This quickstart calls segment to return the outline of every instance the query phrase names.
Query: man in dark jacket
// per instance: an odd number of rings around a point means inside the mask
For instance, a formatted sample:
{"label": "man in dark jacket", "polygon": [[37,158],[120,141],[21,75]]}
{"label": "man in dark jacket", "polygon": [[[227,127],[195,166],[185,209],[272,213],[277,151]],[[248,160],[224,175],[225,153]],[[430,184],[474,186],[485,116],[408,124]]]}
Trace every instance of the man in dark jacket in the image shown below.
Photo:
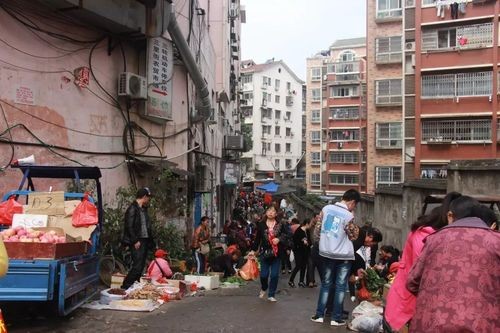
{"label": "man in dark jacket", "polygon": [[132,267],[124,280],[122,288],[127,290],[135,281],[139,281],[145,266],[148,249],[153,248],[154,243],[150,219],[147,212],[147,206],[150,200],[151,194],[150,189],[146,187],[141,189],[137,192],[135,201],[129,206],[125,214],[124,222],[125,224],[124,228],[123,243],[131,249]]}

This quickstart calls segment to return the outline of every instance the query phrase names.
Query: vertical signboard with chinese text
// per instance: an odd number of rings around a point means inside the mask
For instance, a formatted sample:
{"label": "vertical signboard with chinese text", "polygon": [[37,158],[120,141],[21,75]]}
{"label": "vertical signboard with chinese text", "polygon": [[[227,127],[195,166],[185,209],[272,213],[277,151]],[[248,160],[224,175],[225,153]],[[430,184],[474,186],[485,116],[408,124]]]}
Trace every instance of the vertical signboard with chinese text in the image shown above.
{"label": "vertical signboard with chinese text", "polygon": [[145,115],[150,118],[155,118],[159,120],[172,120],[172,86],[173,64],[173,49],[172,42],[162,37],[156,37],[148,39],[148,62],[147,66],[148,70],[148,96]]}

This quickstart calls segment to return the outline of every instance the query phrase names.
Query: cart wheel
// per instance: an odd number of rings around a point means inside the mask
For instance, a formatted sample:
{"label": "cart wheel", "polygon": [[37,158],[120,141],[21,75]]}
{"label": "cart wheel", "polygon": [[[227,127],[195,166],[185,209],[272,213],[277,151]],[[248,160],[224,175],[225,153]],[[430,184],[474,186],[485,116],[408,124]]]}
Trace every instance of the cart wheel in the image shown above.
{"label": "cart wheel", "polygon": [[111,256],[104,256],[100,258],[99,263],[99,276],[102,283],[108,287],[110,287],[111,283],[111,277],[115,270],[115,259]]}
{"label": "cart wheel", "polygon": [[115,272],[117,272],[126,275],[128,272],[127,268],[125,266],[120,260],[116,259],[115,260]]}

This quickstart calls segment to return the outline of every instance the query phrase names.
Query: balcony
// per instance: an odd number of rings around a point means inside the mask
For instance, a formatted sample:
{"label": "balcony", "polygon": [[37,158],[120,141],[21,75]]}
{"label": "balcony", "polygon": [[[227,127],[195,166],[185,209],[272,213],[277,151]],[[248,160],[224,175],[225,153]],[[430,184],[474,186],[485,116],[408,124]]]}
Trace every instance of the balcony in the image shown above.
{"label": "balcony", "polygon": [[486,23],[482,24],[467,25],[442,29],[424,30],[422,34],[422,51],[426,51],[430,52],[437,51],[449,51],[473,49],[489,47],[493,46],[493,23]]}
{"label": "balcony", "polygon": [[[458,21],[465,21],[480,17],[494,17],[494,12],[495,0],[473,0],[471,5],[471,0],[467,5],[465,14],[459,14]],[[427,26],[432,25],[457,23],[451,17],[450,10],[446,7],[445,13],[445,17],[441,18],[436,15],[436,3],[431,0],[423,0],[421,19],[422,24]],[[454,1],[448,1],[446,4],[456,2]]]}
{"label": "balcony", "polygon": [[438,144],[467,143],[487,143],[491,142],[491,119],[476,119],[474,120],[426,120],[422,121],[422,142],[429,144]]}
{"label": "balcony", "polygon": [[490,96],[492,93],[492,71],[487,72],[474,72],[466,73],[448,74],[426,75],[422,75],[422,99],[449,98],[475,96]]}

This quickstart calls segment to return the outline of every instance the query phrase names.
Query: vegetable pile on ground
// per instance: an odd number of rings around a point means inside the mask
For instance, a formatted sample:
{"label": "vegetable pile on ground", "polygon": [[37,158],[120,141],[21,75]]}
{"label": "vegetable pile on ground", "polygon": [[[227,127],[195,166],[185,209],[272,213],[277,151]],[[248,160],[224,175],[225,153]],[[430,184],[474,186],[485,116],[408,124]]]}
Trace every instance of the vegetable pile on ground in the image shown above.
{"label": "vegetable pile on ground", "polygon": [[364,277],[364,278],[366,282],[366,288],[370,292],[372,299],[376,299],[380,298],[382,288],[386,282],[382,277],[380,277],[376,271],[370,268],[368,268]]}

